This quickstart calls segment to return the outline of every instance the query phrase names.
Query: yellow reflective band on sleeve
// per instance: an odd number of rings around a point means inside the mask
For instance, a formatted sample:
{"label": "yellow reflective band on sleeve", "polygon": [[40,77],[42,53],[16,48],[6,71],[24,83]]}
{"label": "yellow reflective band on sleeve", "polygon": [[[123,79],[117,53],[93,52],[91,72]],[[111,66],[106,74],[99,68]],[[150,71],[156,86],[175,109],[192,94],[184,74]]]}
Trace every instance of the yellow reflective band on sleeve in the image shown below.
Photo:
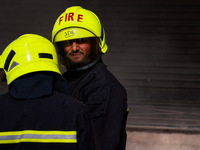
{"label": "yellow reflective band on sleeve", "polygon": [[29,142],[46,143],[77,143],[77,132],[75,131],[47,131],[29,130],[26,130],[22,131],[14,131],[4,132],[0,132],[0,144],[7,144],[25,142]]}

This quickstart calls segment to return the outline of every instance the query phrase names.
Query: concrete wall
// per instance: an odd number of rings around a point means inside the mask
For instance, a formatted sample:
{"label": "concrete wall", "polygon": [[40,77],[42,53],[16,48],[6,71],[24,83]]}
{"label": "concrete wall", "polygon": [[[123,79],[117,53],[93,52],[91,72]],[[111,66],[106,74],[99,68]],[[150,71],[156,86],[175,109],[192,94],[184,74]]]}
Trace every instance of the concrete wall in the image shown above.
{"label": "concrete wall", "polygon": [[153,132],[135,131],[128,131],[127,134],[127,143],[126,150],[200,150],[200,134],[196,134],[176,133],[163,133]]}

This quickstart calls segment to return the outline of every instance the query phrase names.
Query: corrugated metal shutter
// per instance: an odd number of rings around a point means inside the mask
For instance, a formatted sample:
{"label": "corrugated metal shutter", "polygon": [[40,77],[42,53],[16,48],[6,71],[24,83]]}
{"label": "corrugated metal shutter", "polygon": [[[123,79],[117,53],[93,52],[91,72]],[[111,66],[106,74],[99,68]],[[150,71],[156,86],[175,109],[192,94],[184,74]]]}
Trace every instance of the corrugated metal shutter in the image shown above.
{"label": "corrugated metal shutter", "polygon": [[121,81],[128,91],[130,112],[128,121],[128,125],[137,126],[146,126],[178,128],[197,129],[200,127],[199,115],[200,101],[199,99],[200,81],[200,2],[196,1],[143,1],[138,2],[132,1],[123,5],[113,4],[111,3],[106,6],[110,8],[110,15],[108,12],[105,18],[109,18],[109,29],[111,34],[109,38],[110,42],[111,52],[107,59],[107,63],[112,71]]}
{"label": "corrugated metal shutter", "polygon": [[[67,7],[71,5],[81,5],[86,8],[93,10],[100,18],[106,30],[106,37],[109,48],[108,52],[103,57],[103,58],[108,67],[127,89],[128,93],[128,100],[130,111],[128,121],[128,126],[144,126],[180,128],[195,129],[200,129],[199,113],[200,105],[200,78],[199,80],[200,71],[200,1],[196,0],[170,0],[166,1],[154,0],[142,0],[138,1],[134,0],[122,0],[124,1],[114,0],[107,1],[99,0],[93,1],[89,0],[81,1],[82,0],[64,1],[60,0],[54,1],[26,1],[21,0],[20,2],[14,0],[11,5],[6,1],[0,5],[0,18],[2,22],[0,30],[1,52],[5,46],[18,36],[25,33],[37,33],[51,39],[51,30],[55,20],[62,11]],[[3,87],[0,87],[1,94]]]}

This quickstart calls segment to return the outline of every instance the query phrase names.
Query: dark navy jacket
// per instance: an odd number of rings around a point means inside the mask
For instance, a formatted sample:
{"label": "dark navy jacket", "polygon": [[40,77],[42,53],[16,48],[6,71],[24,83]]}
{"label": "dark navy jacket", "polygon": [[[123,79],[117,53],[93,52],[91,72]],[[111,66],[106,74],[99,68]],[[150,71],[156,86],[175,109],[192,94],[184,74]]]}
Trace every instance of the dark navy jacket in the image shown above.
{"label": "dark navy jacket", "polygon": [[101,150],[125,150],[126,140],[126,124],[128,112],[127,99],[127,95],[126,91],[122,85],[118,81],[106,68],[106,66],[100,62],[93,67],[83,71],[68,71],[62,75],[69,81],[69,87],[71,91],[72,96],[76,98],[82,102],[88,105],[92,119],[94,123],[95,127],[100,142]]}
{"label": "dark navy jacket", "polygon": [[[12,93],[7,93],[0,96],[0,150],[62,150],[66,149],[73,150],[87,150],[91,148],[92,141],[91,138],[91,126],[88,115],[88,109],[82,104],[74,98],[69,96],[68,95],[54,90],[51,94],[45,95],[35,98],[17,98],[17,95],[14,99]],[[40,89],[40,91],[44,91],[44,89]],[[25,97],[29,95],[24,94]],[[22,96],[23,92],[19,95]]]}

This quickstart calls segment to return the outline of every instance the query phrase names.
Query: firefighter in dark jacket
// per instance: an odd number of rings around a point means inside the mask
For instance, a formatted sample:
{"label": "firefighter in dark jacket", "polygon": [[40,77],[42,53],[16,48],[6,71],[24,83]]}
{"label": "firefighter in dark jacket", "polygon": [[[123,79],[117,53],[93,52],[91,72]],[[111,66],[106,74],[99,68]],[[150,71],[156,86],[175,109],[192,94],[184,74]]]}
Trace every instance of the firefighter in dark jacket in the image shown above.
{"label": "firefighter in dark jacket", "polygon": [[7,46],[0,57],[1,79],[6,80],[9,87],[9,92],[2,95],[0,95],[0,150],[65,150],[63,149],[71,150],[86,150],[90,149],[93,150],[93,146],[91,128],[88,112],[86,107],[74,98],[69,96],[68,86],[66,82],[59,71],[56,50],[52,43],[45,38],[41,36],[33,34],[26,34],[21,36]]}
{"label": "firefighter in dark jacket", "polygon": [[98,17],[94,13],[79,6],[73,6],[66,9],[57,19],[54,25],[52,33],[52,40],[58,52],[61,63],[67,70],[63,75],[69,83],[69,85],[72,96],[84,103],[89,107],[90,115],[94,123],[97,136],[100,142],[99,147],[103,150],[125,150],[126,140],[126,124],[128,112],[127,99],[127,94],[125,89],[113,75],[106,68],[101,57],[107,50],[107,45],[105,42],[105,33]]}

